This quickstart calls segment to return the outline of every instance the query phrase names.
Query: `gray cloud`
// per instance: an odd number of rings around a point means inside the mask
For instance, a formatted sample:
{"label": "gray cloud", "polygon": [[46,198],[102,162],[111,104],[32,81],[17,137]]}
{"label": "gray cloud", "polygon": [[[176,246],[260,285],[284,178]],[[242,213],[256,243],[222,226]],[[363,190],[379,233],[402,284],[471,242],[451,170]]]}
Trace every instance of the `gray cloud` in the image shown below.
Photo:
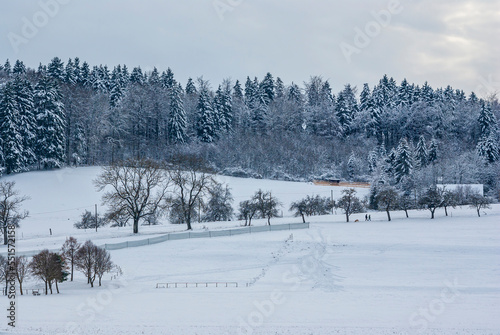
{"label": "gray cloud", "polygon": [[[31,21],[34,15],[43,9],[40,4],[59,0],[24,1],[6,0],[0,15],[0,56],[4,59],[20,59],[33,68],[40,62],[47,63],[54,55],[65,59],[77,56],[93,65],[104,64],[111,66],[120,63],[150,69],[155,66],[162,70],[171,67],[179,80],[185,82],[190,77],[203,76],[215,85],[227,77],[244,80],[247,75],[261,77],[268,71],[288,82],[302,83],[312,75],[320,75],[330,80],[335,90],[340,90],[345,83],[359,85],[367,81],[372,87],[385,72],[399,81],[405,77],[419,84],[427,80],[434,87],[448,85],[468,91],[475,90],[483,77],[491,76],[500,82],[500,74],[498,69],[499,47],[496,41],[500,31],[498,19],[500,13],[498,1],[402,1],[402,12],[392,16],[390,24],[371,39],[369,45],[363,48],[347,62],[339,46],[341,42],[353,44],[356,26],[362,30],[374,19],[371,13],[387,9],[390,1],[359,0],[355,2],[309,1],[231,0],[141,1],[121,0],[99,1],[95,0],[75,1],[60,6],[59,10],[26,44],[20,44],[17,54],[8,39],[9,31],[20,35],[24,17]],[[238,4],[227,7],[221,18],[214,4]]]}

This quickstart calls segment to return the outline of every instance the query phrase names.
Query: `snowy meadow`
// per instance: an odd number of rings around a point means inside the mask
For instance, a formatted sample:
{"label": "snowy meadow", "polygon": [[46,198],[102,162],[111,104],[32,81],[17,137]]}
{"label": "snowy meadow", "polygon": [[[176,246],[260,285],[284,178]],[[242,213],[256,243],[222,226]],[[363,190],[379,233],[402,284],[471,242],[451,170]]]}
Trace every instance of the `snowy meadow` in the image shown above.
{"label": "snowy meadow", "polygon": [[[500,291],[498,280],[500,273],[500,205],[494,205],[477,216],[474,209],[465,207],[450,208],[447,218],[441,208],[437,210],[435,219],[431,221],[429,211],[410,211],[407,219],[404,212],[392,212],[393,220],[388,222],[385,212],[369,211],[372,221],[365,222],[365,212],[352,215],[352,220],[348,224],[340,211],[331,215],[309,217],[310,229],[279,231],[223,237],[169,241],[153,245],[111,251],[112,260],[122,270],[104,275],[102,287],[90,288],[83,273],[75,272],[75,281],[60,283],[60,294],[36,296],[32,294],[17,295],[17,325],[13,333],[26,334],[336,334],[493,334],[499,333]],[[20,251],[60,248],[67,236],[75,236],[81,243],[88,239],[98,244],[152,237],[169,232],[185,230],[185,226],[167,224],[140,227],[139,236],[133,236],[131,227],[105,227],[94,230],[77,230],[73,226],[85,208],[91,210],[97,203],[101,212],[100,197],[92,183],[100,168],[66,168],[50,172],[32,172],[2,178],[15,181],[21,193],[32,197],[23,207],[31,212],[17,230],[16,248]],[[236,203],[250,197],[259,188],[271,191],[283,204],[283,217],[271,219],[272,224],[302,222],[287,210],[291,203],[307,195],[340,196],[340,188],[303,183],[248,179],[218,176],[220,180],[230,185]],[[223,229],[242,225],[243,221],[194,223],[194,231]],[[31,278],[23,285],[27,289],[43,288],[41,283]],[[202,283],[233,283],[205,288]],[[178,287],[163,288],[160,283],[179,283]],[[253,225],[265,225],[267,220],[254,220]],[[369,189],[358,189],[360,195],[366,195]],[[7,309],[7,299],[2,299],[2,307]],[[0,329],[7,331],[5,322]],[[187,288],[180,283],[190,283]]]}

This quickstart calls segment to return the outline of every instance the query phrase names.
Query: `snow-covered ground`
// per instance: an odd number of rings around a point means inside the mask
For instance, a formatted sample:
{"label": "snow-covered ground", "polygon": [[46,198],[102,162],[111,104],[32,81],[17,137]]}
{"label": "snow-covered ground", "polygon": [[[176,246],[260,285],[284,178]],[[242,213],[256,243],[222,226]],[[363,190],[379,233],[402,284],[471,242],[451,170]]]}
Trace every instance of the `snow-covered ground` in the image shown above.
{"label": "snow-covered ground", "polygon": [[[17,325],[15,333],[26,334],[268,334],[276,335],[333,334],[500,334],[500,205],[495,205],[478,218],[473,208],[454,208],[447,218],[441,209],[431,221],[429,211],[411,211],[409,220],[400,212],[393,213],[393,221],[387,223],[385,213],[372,212],[372,222],[364,222],[364,214],[353,215],[359,222],[345,223],[343,214],[311,218],[311,229],[283,231],[225,237],[172,241],[149,246],[111,251],[113,261],[121,267],[123,275],[111,279],[115,274],[106,275],[102,287],[89,288],[82,274],[77,273],[75,281],[60,284],[61,294],[49,296],[17,296]],[[99,170],[94,168],[82,168],[50,172],[38,172],[13,176],[20,190],[33,198],[26,205],[33,215],[24,221],[17,234],[24,234],[17,245],[24,249],[59,246],[70,233],[82,241],[89,238],[99,241],[133,238],[127,229],[104,228],[97,232],[78,232],[71,226],[86,206],[91,210],[100,197],[93,189],[91,181]],[[330,188],[308,184],[220,177],[232,186],[236,203],[249,197],[259,188],[272,191],[285,205],[308,194],[330,195]],[[156,288],[156,283],[237,282],[239,287]],[[156,227],[140,227],[141,236],[185,229],[179,226],[164,225]],[[300,222],[285,211],[285,217],[274,222]],[[239,225],[238,221],[221,224],[204,224],[214,228]],[[25,288],[42,287],[39,283],[29,282]],[[7,300],[4,296],[1,308],[6,311]],[[8,329],[5,320],[0,326],[0,331]],[[55,235],[47,236],[50,227]],[[334,188],[336,197],[341,190]]]}

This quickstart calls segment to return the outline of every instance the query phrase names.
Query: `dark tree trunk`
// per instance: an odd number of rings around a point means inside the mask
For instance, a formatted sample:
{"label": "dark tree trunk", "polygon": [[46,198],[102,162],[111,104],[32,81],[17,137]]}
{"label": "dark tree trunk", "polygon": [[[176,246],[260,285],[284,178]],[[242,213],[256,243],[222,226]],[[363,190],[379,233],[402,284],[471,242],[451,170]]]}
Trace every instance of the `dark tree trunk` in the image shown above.
{"label": "dark tree trunk", "polygon": [[134,217],[133,228],[133,233],[136,234],[138,233],[138,227],[139,219],[138,217]]}
{"label": "dark tree trunk", "polygon": [[71,262],[71,281],[73,281],[73,277],[74,265],[74,261],[72,257]]}
{"label": "dark tree trunk", "polygon": [[4,243],[4,245],[7,245],[8,244],[7,231],[7,225],[6,223],[3,227]]}
{"label": "dark tree trunk", "polygon": [[477,208],[477,212],[479,218],[480,216],[480,208]]}
{"label": "dark tree trunk", "polygon": [[304,214],[301,213],[302,219],[304,224],[306,222],[305,219]]}
{"label": "dark tree trunk", "polygon": [[47,284],[48,284],[46,280],[45,282],[45,295],[49,294],[48,293],[48,288]]}
{"label": "dark tree trunk", "polygon": [[448,216],[447,210],[447,206],[444,206],[445,214],[445,216]]}
{"label": "dark tree trunk", "polygon": [[431,212],[431,219],[434,219],[434,215],[435,209],[432,209]]}
{"label": "dark tree trunk", "polygon": [[56,279],[55,281],[57,294],[59,294],[58,283]]}
{"label": "dark tree trunk", "polygon": [[346,211],[346,222],[349,222],[349,215]]}
{"label": "dark tree trunk", "polygon": [[386,210],[388,218],[388,221],[391,221],[391,218],[389,209],[387,208]]}
{"label": "dark tree trunk", "polygon": [[405,209],[405,213],[407,218],[409,218],[408,211],[409,210]]}

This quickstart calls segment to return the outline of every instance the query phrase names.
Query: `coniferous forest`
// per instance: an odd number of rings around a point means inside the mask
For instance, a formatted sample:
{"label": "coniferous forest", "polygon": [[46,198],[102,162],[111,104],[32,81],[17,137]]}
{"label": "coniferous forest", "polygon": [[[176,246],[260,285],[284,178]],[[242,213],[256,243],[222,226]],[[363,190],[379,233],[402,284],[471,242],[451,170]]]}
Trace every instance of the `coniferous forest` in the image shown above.
{"label": "coniferous forest", "polygon": [[354,87],[349,84],[336,86],[316,75],[301,83],[286,83],[269,73],[260,78],[228,79],[219,84],[211,83],[201,78],[178,82],[170,68],[161,72],[156,69],[146,72],[137,67],[130,69],[122,64],[111,68],[105,65],[92,66],[76,57],[65,62],[56,57],[48,64],[31,70],[18,60],[11,64],[8,59],[0,68],[0,168],[3,175],[38,169],[53,169],[65,166],[104,165],[130,158],[148,158],[167,161],[180,155],[192,155],[202,159],[220,174],[289,180],[307,180],[322,178],[428,186],[435,183],[480,183],[485,185],[485,193],[497,197],[500,189],[499,104],[495,95],[482,100],[473,93],[467,95],[457,87],[434,88],[426,83],[397,82],[392,78],[384,75],[375,86]]}

